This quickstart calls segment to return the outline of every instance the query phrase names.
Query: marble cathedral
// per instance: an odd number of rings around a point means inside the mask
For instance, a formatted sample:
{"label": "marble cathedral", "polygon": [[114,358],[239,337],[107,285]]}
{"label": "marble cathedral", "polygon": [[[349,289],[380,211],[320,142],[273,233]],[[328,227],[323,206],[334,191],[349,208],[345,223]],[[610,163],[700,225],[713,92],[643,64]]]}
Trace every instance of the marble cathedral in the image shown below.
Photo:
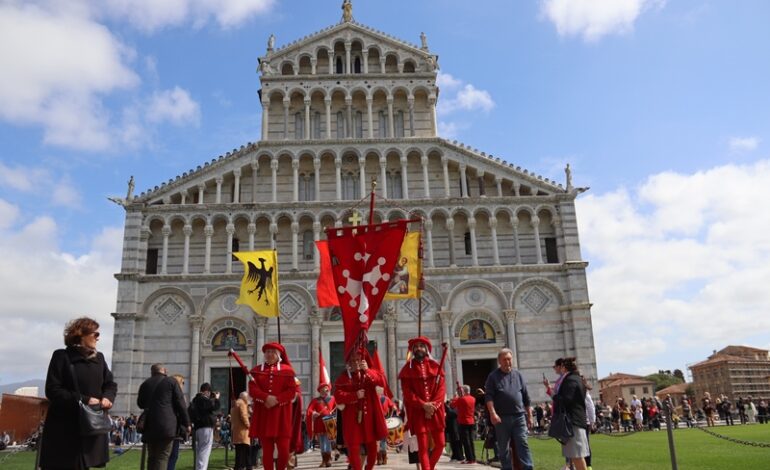
{"label": "marble cathedral", "polygon": [[[430,50],[423,33],[417,46],[355,21],[349,6],[339,23],[278,48],[271,35],[265,55],[259,58],[262,115],[261,138],[203,163],[150,190],[121,201],[127,213],[115,320],[113,372],[122,389],[114,412],[121,414],[136,410],[136,394],[152,363],[161,362],[187,378],[185,392],[193,396],[202,382],[211,382],[216,390],[243,389],[245,378],[225,354],[231,347],[252,364],[262,360],[261,344],[277,339],[277,321],[256,316],[247,307],[235,304],[243,269],[231,252],[273,248],[278,250],[282,338],[308,399],[314,392],[319,377],[318,352],[320,347],[333,378],[342,370],[342,323],[338,308],[317,308],[314,290],[320,264],[313,241],[325,238],[324,227],[356,224],[369,214],[367,204],[358,202],[369,193],[372,178],[377,178],[375,222],[410,217],[423,217],[425,288],[422,297],[422,330],[435,344],[448,343],[447,390],[457,381],[479,388],[496,364],[496,351],[505,346],[515,351],[514,362],[528,380],[533,399],[545,400],[541,379],[558,356],[575,355],[584,374],[595,381],[596,368],[585,262],[581,257],[574,200],[581,190],[573,187],[568,168],[566,187],[474,148],[438,137],[436,119],[438,56]],[[420,301],[412,299],[384,302],[368,335],[376,344],[392,388],[397,389],[397,373],[406,358],[407,339],[417,334]]]}

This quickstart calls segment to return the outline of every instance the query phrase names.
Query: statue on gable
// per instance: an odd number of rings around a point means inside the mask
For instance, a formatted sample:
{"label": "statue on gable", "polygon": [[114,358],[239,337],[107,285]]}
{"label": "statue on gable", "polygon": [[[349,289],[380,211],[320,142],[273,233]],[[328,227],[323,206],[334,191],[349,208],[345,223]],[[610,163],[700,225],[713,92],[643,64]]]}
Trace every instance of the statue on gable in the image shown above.
{"label": "statue on gable", "polygon": [[344,0],[341,8],[343,12],[342,18],[342,22],[351,22],[353,21],[352,10],[352,4],[351,0]]}
{"label": "statue on gable", "polygon": [[267,47],[267,51],[271,53],[274,49],[275,45],[275,38],[274,34],[271,34],[268,39]]}
{"label": "statue on gable", "polygon": [[261,71],[263,75],[270,75],[274,73],[274,70],[270,64],[268,60],[260,60],[259,63],[260,67],[260,71]]}
{"label": "statue on gable", "polygon": [[132,174],[128,182],[128,187],[127,192],[126,201],[129,202],[133,199],[133,194],[135,186],[134,177]]}
{"label": "statue on gable", "polygon": [[426,36],[424,32],[421,32],[420,36],[421,44],[421,48],[424,50],[428,50],[427,36]]}
{"label": "statue on gable", "polygon": [[572,176],[572,172],[569,163],[567,163],[565,168],[566,180],[566,190],[567,192],[571,192],[573,188]]}

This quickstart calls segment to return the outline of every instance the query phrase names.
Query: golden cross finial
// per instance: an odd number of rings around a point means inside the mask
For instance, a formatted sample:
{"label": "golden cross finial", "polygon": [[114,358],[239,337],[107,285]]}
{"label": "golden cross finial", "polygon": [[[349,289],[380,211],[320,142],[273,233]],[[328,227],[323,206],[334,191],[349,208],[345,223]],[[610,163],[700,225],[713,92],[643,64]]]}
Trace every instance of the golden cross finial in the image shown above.
{"label": "golden cross finial", "polygon": [[359,212],[358,211],[354,211],[350,217],[349,216],[348,221],[354,226],[359,226],[362,220],[363,220]]}

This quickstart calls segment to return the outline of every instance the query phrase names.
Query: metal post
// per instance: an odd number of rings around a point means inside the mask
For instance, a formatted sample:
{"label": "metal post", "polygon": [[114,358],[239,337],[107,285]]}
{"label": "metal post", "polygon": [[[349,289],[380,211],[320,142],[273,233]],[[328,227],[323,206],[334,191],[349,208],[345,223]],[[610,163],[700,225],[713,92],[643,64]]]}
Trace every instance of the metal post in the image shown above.
{"label": "metal post", "polygon": [[666,417],[668,440],[671,462],[671,466],[672,470],[678,470],[675,447],[673,435],[672,415],[674,408],[671,397],[668,397],[665,401]]}
{"label": "metal post", "polygon": [[140,470],[144,470],[145,468],[146,447],[146,446],[145,442],[144,444],[143,442],[142,447],[140,459]]}

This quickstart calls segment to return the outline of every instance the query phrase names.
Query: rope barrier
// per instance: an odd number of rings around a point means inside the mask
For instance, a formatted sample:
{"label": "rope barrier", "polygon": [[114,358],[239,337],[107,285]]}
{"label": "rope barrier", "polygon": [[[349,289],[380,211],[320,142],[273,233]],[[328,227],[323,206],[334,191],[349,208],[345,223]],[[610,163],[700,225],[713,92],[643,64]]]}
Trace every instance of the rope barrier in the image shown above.
{"label": "rope barrier", "polygon": [[763,448],[770,448],[770,443],[750,441],[738,439],[723,435],[712,431],[707,428],[701,427],[696,427],[705,433],[717,438],[722,439],[734,443],[747,446]]}
{"label": "rope barrier", "polygon": [[0,468],[12,456],[30,447],[30,446],[41,434],[42,428],[42,424],[30,437],[14,448],[9,450],[7,454],[3,455],[0,459]]}

